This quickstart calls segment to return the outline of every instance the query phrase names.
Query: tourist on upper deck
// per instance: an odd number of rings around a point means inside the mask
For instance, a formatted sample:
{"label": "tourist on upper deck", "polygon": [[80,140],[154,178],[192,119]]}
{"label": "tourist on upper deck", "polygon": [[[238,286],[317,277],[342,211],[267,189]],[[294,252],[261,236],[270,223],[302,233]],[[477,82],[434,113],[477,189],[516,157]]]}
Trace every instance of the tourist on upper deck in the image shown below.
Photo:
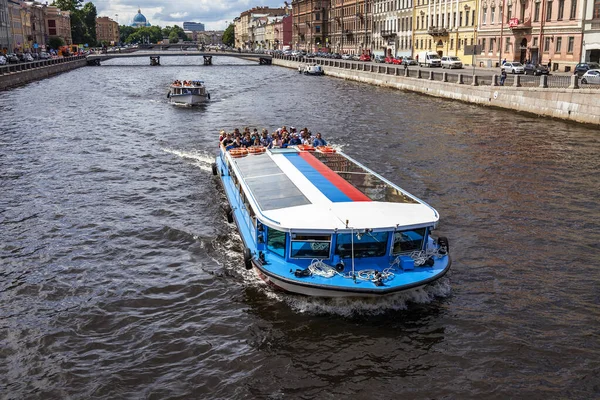
{"label": "tourist on upper deck", "polygon": [[276,132],[272,134],[272,140],[270,148],[281,148],[283,144],[280,133]]}
{"label": "tourist on upper deck", "polygon": [[241,135],[239,130],[238,128],[234,128],[233,136],[236,137]]}
{"label": "tourist on upper deck", "polygon": [[231,133],[227,133],[225,137],[221,142],[222,145],[226,147],[234,142],[234,141],[232,138],[232,137]]}
{"label": "tourist on upper deck", "polygon": [[223,142],[222,141],[226,136],[226,132],[223,130],[220,131],[219,142]]}
{"label": "tourist on upper deck", "polygon": [[292,146],[293,145],[298,145],[302,144],[302,140],[300,139],[298,134],[297,133],[293,133],[295,134],[292,134],[292,137],[288,143],[288,145]]}
{"label": "tourist on upper deck", "polygon": [[260,140],[260,144],[265,147],[270,147],[270,146],[272,140],[270,136],[269,138],[268,131],[265,129],[262,130],[262,135]]}
{"label": "tourist on upper deck", "polygon": [[237,136],[233,142],[233,143],[226,147],[227,149],[234,148],[242,148],[246,147],[242,142],[240,136]]}
{"label": "tourist on upper deck", "polygon": [[244,136],[242,140],[242,145],[243,143],[244,147],[250,147],[253,145],[254,141],[251,137],[251,135],[248,131]]}
{"label": "tourist on upper deck", "polygon": [[306,133],[303,140],[302,139],[302,144],[305,145],[312,146],[313,142],[310,132],[309,132],[307,133]]}
{"label": "tourist on upper deck", "polygon": [[317,132],[316,137],[313,142],[312,145],[315,147],[322,146],[326,146],[327,144],[327,143],[322,137],[320,132]]}

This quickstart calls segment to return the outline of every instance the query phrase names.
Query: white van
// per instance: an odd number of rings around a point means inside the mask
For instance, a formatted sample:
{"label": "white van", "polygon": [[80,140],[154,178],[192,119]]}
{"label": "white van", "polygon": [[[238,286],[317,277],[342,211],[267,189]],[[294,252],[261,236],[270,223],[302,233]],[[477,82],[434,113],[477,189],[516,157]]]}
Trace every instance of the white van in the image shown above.
{"label": "white van", "polygon": [[437,67],[441,67],[441,60],[439,56],[436,52],[429,51],[425,51],[417,54],[418,58],[418,62],[419,66]]}

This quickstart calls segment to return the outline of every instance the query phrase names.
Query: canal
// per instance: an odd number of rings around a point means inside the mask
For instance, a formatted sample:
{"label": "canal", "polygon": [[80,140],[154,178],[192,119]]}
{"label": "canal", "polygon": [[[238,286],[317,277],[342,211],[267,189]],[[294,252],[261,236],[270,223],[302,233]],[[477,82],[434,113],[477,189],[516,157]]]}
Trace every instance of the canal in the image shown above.
{"label": "canal", "polygon": [[[160,67],[150,67],[145,59],[110,61],[99,67],[86,67],[0,94],[0,394],[8,399],[119,398],[208,398],[212,399],[297,398],[462,398],[590,398],[598,396],[600,385],[600,276],[599,131],[583,126],[324,77],[306,77],[290,69],[262,66],[242,60],[214,58],[212,67],[200,66],[200,58],[164,58]],[[275,292],[243,268],[241,241],[220,210],[225,198],[211,172],[219,130],[246,127],[275,129],[283,125],[307,128],[436,208],[442,217],[436,234],[449,237],[454,268],[441,282],[425,290],[374,301],[331,301],[306,298]],[[204,79],[211,93],[212,103],[194,110],[167,105],[168,84],[175,79]]]}

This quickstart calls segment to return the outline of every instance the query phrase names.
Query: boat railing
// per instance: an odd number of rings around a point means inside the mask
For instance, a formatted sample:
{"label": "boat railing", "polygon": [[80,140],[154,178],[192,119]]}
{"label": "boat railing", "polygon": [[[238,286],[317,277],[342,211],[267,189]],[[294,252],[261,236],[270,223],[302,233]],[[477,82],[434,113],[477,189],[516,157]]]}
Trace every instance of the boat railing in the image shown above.
{"label": "boat railing", "polygon": [[371,170],[346,154],[342,153],[344,157],[353,162],[357,165],[366,170],[389,185],[399,190],[407,196],[411,198],[417,202],[423,204],[429,208],[433,211],[436,218],[439,218],[439,215],[435,209],[430,205],[426,202],[418,198],[407,192],[382,176]]}

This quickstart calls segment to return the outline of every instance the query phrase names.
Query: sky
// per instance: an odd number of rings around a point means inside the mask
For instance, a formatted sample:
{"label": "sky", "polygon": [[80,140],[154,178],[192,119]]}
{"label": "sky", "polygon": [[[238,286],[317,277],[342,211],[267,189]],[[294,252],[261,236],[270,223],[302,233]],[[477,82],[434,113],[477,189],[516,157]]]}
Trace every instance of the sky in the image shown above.
{"label": "sky", "polygon": [[[150,24],[163,27],[177,25],[183,28],[183,22],[199,22],[204,24],[206,30],[223,30],[237,17],[244,11],[259,6],[266,6],[275,8],[284,7],[284,1],[274,0],[85,0],[84,4],[89,1],[96,6],[98,16],[107,16],[116,21],[121,25],[129,25],[139,8]],[[287,0],[290,5],[292,0]]]}

